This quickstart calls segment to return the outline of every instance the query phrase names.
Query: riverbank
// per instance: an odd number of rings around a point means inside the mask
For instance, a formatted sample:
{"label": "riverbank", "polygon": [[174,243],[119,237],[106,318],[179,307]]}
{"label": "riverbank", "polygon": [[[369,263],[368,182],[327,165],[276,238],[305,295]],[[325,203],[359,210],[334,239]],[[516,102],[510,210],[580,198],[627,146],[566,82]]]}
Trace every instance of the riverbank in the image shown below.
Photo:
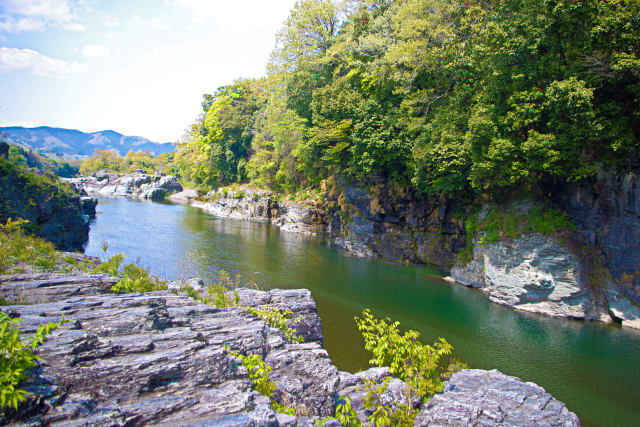
{"label": "riverbank", "polygon": [[[5,413],[5,423],[41,423],[49,425],[116,424],[138,425],[162,423],[234,425],[315,425],[316,420],[333,414],[338,395],[349,396],[363,421],[369,413],[363,406],[363,378],[372,378],[380,385],[389,374],[387,369],[377,368],[356,374],[338,371],[323,348],[320,319],[313,299],[307,290],[272,290],[268,292],[238,288],[238,307],[218,308],[166,291],[143,294],[113,295],[108,289],[120,279],[103,274],[43,274],[0,276],[0,291],[5,299],[17,294],[30,295],[32,289],[38,289],[38,304],[7,305],[1,310],[22,319],[21,328],[26,335],[32,334],[41,322],[56,321],[63,314],[73,320],[54,332],[37,353],[44,359],[40,368],[31,372],[25,389],[32,394],[16,413]],[[449,425],[467,425],[469,421],[498,426],[510,422],[523,422],[529,425],[545,422],[551,425],[580,425],[577,417],[540,387],[494,371],[464,370],[452,376],[444,391],[419,409],[415,425],[429,425],[446,420]],[[275,397],[280,403],[295,409],[295,415],[278,413],[271,408],[269,398],[254,391],[246,369],[226,348],[245,354],[258,354],[273,367],[271,378],[278,385]],[[289,343],[283,333],[254,316],[248,309],[274,306],[290,308],[296,331],[306,341],[301,344]],[[406,385],[393,378],[381,399],[391,408],[399,401]]]}
{"label": "riverbank", "polygon": [[[198,198],[194,190],[186,190],[169,196],[169,200],[197,207],[217,217],[268,221],[285,231],[328,236],[334,245],[355,256],[387,259],[404,262],[431,264],[450,273],[450,280],[482,291],[493,302],[524,311],[556,317],[572,318],[621,324],[625,327],[640,329],[640,309],[627,294],[635,289],[627,281],[631,278],[623,274],[621,282],[612,275],[594,239],[590,244],[586,241],[594,233],[589,230],[567,229],[550,234],[528,233],[512,238],[505,237],[487,242],[480,233],[471,238],[467,236],[464,221],[452,215],[453,208],[446,199],[417,201],[406,195],[399,203],[384,187],[372,191],[346,186],[339,195],[326,193],[327,198],[316,201],[295,202],[270,192],[246,188],[212,191],[207,196]],[[511,207],[522,218],[529,216],[538,207],[526,200]],[[491,207],[486,206],[484,216],[490,215]]]}
{"label": "riverbank", "polygon": [[640,351],[640,335],[631,330],[597,322],[587,322],[523,313],[489,301],[481,292],[458,285],[448,285],[441,280],[441,273],[424,265],[413,265],[347,256],[326,239],[285,232],[266,222],[216,218],[200,209],[178,204],[152,203],[129,198],[100,198],[97,220],[92,225],[86,254],[104,257],[101,241],[109,241],[108,256],[123,252],[127,254],[125,262],[139,262],[154,274],[168,278],[201,277],[206,283],[217,281],[219,268],[258,284],[263,288],[310,289],[323,322],[324,347],[339,370],[354,372],[367,368],[370,355],[364,350],[361,337],[352,318],[368,307],[380,317],[388,316],[409,328],[419,331],[425,343],[445,336],[454,347],[459,358],[475,368],[492,369],[539,384],[577,413],[584,425],[633,425],[640,407],[633,397],[639,393],[640,373],[637,356]]}
{"label": "riverbank", "polygon": [[[181,188],[174,177],[136,174],[119,177],[101,172],[94,177],[76,179],[73,184],[93,195],[120,196],[161,200],[165,197],[174,202],[191,205],[217,217],[271,222],[284,231],[327,236],[333,245],[354,256],[386,259],[406,263],[422,263],[434,266],[448,273],[450,280],[480,290],[493,302],[524,311],[550,316],[616,323],[629,328],[640,329],[640,293],[634,283],[634,276],[627,273],[634,265],[636,252],[640,253],[637,243],[617,244],[615,238],[623,239],[622,231],[640,232],[640,207],[633,200],[640,199],[640,185],[634,176],[625,178],[624,185],[616,185],[610,177],[603,178],[607,184],[598,183],[600,192],[621,192],[618,196],[584,202],[586,189],[579,186],[571,190],[576,196],[566,198],[563,203],[573,207],[573,215],[582,227],[576,228],[573,222],[566,222],[567,227],[558,229],[547,224],[543,228],[544,232],[528,231],[486,239],[484,231],[467,231],[469,221],[457,216],[457,204],[443,195],[432,198],[421,198],[380,184],[366,188],[350,185],[329,187],[315,200],[296,201],[272,192],[247,187],[221,188],[199,197],[195,190]],[[526,223],[540,211],[539,202],[524,199],[510,204],[505,211],[496,206],[484,205],[473,223],[489,218],[498,224],[514,220]],[[604,231],[593,231],[602,224],[586,224],[587,218],[604,216],[610,212]],[[632,201],[616,210],[610,206],[616,197]],[[621,257],[626,255],[631,265],[621,265]]]}

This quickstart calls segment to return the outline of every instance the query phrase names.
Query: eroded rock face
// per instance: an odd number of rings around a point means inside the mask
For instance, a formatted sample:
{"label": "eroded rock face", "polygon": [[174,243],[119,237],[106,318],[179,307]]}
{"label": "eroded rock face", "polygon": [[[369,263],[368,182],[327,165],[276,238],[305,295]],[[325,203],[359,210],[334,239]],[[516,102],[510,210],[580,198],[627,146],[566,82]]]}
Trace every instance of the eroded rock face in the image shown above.
{"label": "eroded rock face", "polygon": [[331,220],[330,232],[335,245],[356,256],[365,257],[374,257],[398,261],[429,264],[442,268],[449,268],[453,264],[455,254],[465,247],[464,230],[463,222],[451,216],[453,209],[452,203],[443,194],[429,198],[419,198],[416,194],[399,192],[384,185],[378,185],[368,189],[356,186],[346,186],[343,191],[329,198],[328,204],[335,206],[329,209]]}
{"label": "eroded rock face", "polygon": [[444,392],[431,398],[420,411],[415,421],[415,426],[468,426],[472,425],[493,426],[497,425],[508,426],[556,426],[571,427],[580,425],[578,417],[567,409],[563,403],[555,399],[542,388],[531,382],[523,382],[518,378],[505,375],[495,370],[491,371],[467,369],[453,375],[445,385]]}
{"label": "eroded rock face", "polygon": [[210,192],[207,196],[207,201],[195,201],[191,203],[193,206],[198,207],[215,216],[223,218],[248,219],[262,221],[267,221],[277,214],[278,209],[277,203],[272,197],[271,193],[263,191],[242,190],[234,191],[226,191],[220,190]]}
{"label": "eroded rock face", "polygon": [[168,196],[174,193],[181,192],[182,188],[176,177],[167,175],[151,175],[147,174],[142,171],[120,177],[114,174],[101,171],[90,177],[75,178],[68,180],[71,185],[90,195],[112,197],[128,197],[158,201],[162,201]]}
{"label": "eroded rock face", "polygon": [[[53,303],[2,307],[9,313],[22,319],[21,328],[29,335],[42,322],[59,320],[61,313],[75,320],[55,332],[37,352],[44,360],[25,387],[36,396],[21,413],[23,421],[56,425],[108,424],[113,425],[173,424],[188,425],[277,425],[275,412],[270,409],[270,400],[253,391],[245,368],[224,347],[243,353],[258,353],[273,366],[272,379],[278,383],[278,399],[309,414],[323,416],[332,415],[339,375],[321,344],[321,330],[313,302],[308,291],[270,291],[241,290],[243,303],[276,304],[285,300],[296,316],[314,311],[318,324],[305,330],[306,344],[293,344],[286,342],[281,332],[272,328],[242,308],[214,308],[180,295],[164,292],[141,295],[102,294],[106,277],[81,275],[66,279],[34,276],[28,285],[23,277],[4,278],[3,285],[22,283],[30,290],[52,288],[40,294],[51,296]],[[68,292],[65,299],[60,291],[64,286]]]}
{"label": "eroded rock face", "polygon": [[452,278],[467,286],[478,288],[487,294],[492,302],[515,307],[520,310],[560,317],[566,317],[610,321],[606,307],[591,288],[581,260],[556,238],[538,234],[522,235],[516,239],[508,239],[480,244],[474,242],[474,259],[467,264],[455,266],[451,271]]}
{"label": "eroded rock face", "polygon": [[[378,383],[389,377],[389,388],[382,397],[384,403],[393,406],[402,401],[406,386],[401,380],[390,378],[387,368],[374,368],[358,374],[339,372],[322,347],[322,330],[316,307],[308,290],[271,290],[267,292],[250,289],[238,289],[241,307],[216,308],[168,291],[145,294],[114,295],[106,291],[117,279],[100,274],[2,276],[0,294],[6,299],[17,293],[29,295],[26,301],[38,304],[5,306],[1,310],[22,319],[21,328],[28,336],[43,322],[58,321],[62,313],[73,320],[54,332],[37,351],[42,361],[23,385],[33,396],[19,411],[0,421],[23,425],[126,425],[313,426],[319,417],[332,415],[338,395],[350,395],[364,422],[371,411],[363,408],[364,378],[372,378]],[[540,413],[563,425],[577,425],[577,417],[537,386],[499,373],[473,370],[473,378],[491,375],[495,380],[489,385],[479,380],[466,380],[458,388],[474,398],[476,413],[488,413],[498,405],[503,420],[542,420]],[[270,378],[277,383],[276,400],[297,409],[297,416],[275,413],[271,408],[269,399],[254,392],[246,370],[225,348],[243,353],[259,354],[274,368]],[[286,341],[281,331],[272,328],[250,313],[251,307],[285,306],[291,309],[297,330],[305,339],[305,343],[293,344]],[[459,406],[461,399],[447,391],[433,399],[446,407]],[[452,378],[451,382],[456,385],[463,372]],[[519,396],[525,396],[524,404],[517,404]],[[484,425],[501,425],[495,420]],[[429,412],[422,411],[421,417],[429,417]],[[325,425],[338,426],[335,421]]]}

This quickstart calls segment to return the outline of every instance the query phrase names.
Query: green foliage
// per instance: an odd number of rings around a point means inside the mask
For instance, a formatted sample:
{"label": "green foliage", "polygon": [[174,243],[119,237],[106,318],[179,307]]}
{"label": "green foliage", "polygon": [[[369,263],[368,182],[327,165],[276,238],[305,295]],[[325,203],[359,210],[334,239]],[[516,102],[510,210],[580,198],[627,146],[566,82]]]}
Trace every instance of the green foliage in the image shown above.
{"label": "green foliage", "polygon": [[262,395],[270,398],[272,410],[291,415],[295,415],[295,409],[282,404],[274,400],[273,397],[277,387],[275,383],[269,377],[272,371],[271,365],[265,362],[259,354],[252,354],[244,355],[238,352],[232,351],[225,346],[226,351],[233,356],[241,360],[242,365],[247,369],[249,378],[253,385],[253,389]]}
{"label": "green foliage", "polygon": [[52,244],[43,239],[25,234],[24,227],[30,222],[22,219],[12,220],[10,217],[5,224],[0,223],[0,252],[2,255],[0,258],[0,273],[5,274],[20,271],[23,265],[30,265],[36,268],[37,270],[46,272],[55,271],[61,257]]}
{"label": "green foliage", "polygon": [[27,371],[35,366],[40,358],[33,353],[44,341],[51,332],[69,321],[63,314],[61,322],[41,324],[29,342],[25,343],[20,337],[19,325],[20,319],[12,319],[5,312],[0,312],[0,408],[4,409],[9,408],[17,409],[19,402],[26,400],[28,393],[18,388],[21,381],[25,380]]}
{"label": "green foliage", "polygon": [[119,253],[109,258],[107,261],[103,262],[94,269],[94,272],[106,273],[112,276],[119,276],[119,270],[121,265],[124,260],[125,254]]}
{"label": "green foliage", "polygon": [[259,354],[254,354],[242,355],[241,353],[227,350],[231,355],[241,360],[243,366],[247,369],[249,378],[251,381],[255,390],[259,392],[262,396],[272,397],[276,389],[276,384],[269,379],[269,375],[272,371],[271,365],[265,362]]}
{"label": "green foliage", "polygon": [[540,185],[585,178],[606,169],[630,170],[640,165],[640,1],[598,0],[541,2],[533,0],[482,2],[475,0],[408,0],[400,2],[381,0],[306,0],[296,3],[279,34],[267,78],[256,80],[239,80],[204,98],[203,111],[176,155],[176,168],[183,181],[209,187],[249,181],[255,185],[289,193],[318,186],[327,178],[367,181],[383,178],[427,194],[446,192],[457,197],[490,199],[495,193],[526,189],[542,193]]}
{"label": "green foliage", "polygon": [[362,425],[356,410],[352,408],[351,403],[351,398],[348,396],[339,396],[337,405],[336,405],[334,418],[339,421],[342,426],[354,427],[358,427]]}
{"label": "green foliage", "polygon": [[388,319],[376,319],[369,310],[364,310],[361,317],[355,317],[356,324],[363,336],[365,343],[365,349],[372,353],[371,364],[379,366],[388,366],[391,373],[406,382],[414,395],[427,399],[436,393],[442,391],[444,378],[447,371],[441,367],[441,361],[452,353],[453,348],[444,338],[440,338],[432,346],[424,344],[418,341],[420,334],[412,329],[400,335],[399,322],[392,322]]}
{"label": "green foliage", "polygon": [[91,157],[84,160],[80,166],[79,172],[83,175],[88,175],[103,170],[108,170],[112,172],[121,174],[132,173],[137,170],[141,170],[151,174],[155,172],[174,172],[174,161],[175,153],[163,153],[157,156],[153,156],[148,150],[135,152],[131,151],[124,156],[120,156],[117,152],[110,150],[104,150],[96,149]]}
{"label": "green foliage", "polygon": [[[107,261],[103,262],[93,269],[93,272],[99,272],[106,273],[112,276],[120,277],[120,280],[112,286],[111,291],[118,293],[142,293],[168,289],[165,281],[153,276],[144,268],[132,263],[125,265],[122,269],[120,268],[125,258],[124,254],[120,253],[110,257]],[[104,244],[103,247],[109,246]]]}
{"label": "green foliage", "polygon": [[113,292],[120,293],[142,293],[168,289],[165,281],[153,276],[145,269],[134,264],[126,264],[123,268],[120,281],[113,285],[111,289]]}
{"label": "green foliage", "polygon": [[468,239],[473,239],[477,232],[480,232],[478,242],[483,245],[487,242],[495,242],[503,238],[517,238],[523,234],[538,233],[549,235],[564,229],[575,230],[575,226],[567,216],[566,214],[552,208],[544,208],[537,206],[529,211],[527,215],[516,212],[510,212],[503,208],[494,208],[483,220],[478,220],[474,217],[467,220],[467,235]]}
{"label": "green foliage", "polygon": [[50,153],[40,153],[36,151],[24,149],[14,145],[9,145],[9,161],[24,168],[31,168],[41,172],[49,172],[61,177],[71,177],[75,176],[79,169],[79,162],[63,160],[51,155]]}
{"label": "green foliage", "polygon": [[202,295],[197,291],[188,285],[183,286],[181,290],[190,298],[200,301],[211,306],[222,308],[238,306],[239,300],[239,295],[236,289],[241,286],[241,278],[238,274],[233,281],[223,269],[219,275],[219,281],[210,283],[206,289],[206,295]]}
{"label": "green foliage", "polygon": [[291,310],[286,307],[264,307],[251,311],[253,314],[261,319],[272,327],[278,329],[283,332],[287,340],[294,343],[300,343],[304,342],[304,338],[298,335],[296,330],[289,325],[294,324],[300,320],[301,316],[295,319],[291,320],[292,314]]}

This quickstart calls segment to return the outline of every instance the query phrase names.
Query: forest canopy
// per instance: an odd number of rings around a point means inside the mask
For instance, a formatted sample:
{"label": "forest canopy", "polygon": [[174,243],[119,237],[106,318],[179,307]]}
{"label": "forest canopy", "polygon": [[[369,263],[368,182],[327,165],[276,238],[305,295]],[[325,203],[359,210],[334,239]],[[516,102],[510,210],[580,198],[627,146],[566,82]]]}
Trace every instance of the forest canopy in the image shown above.
{"label": "forest canopy", "polygon": [[213,186],[244,182],[285,192],[315,186],[328,177],[365,182],[382,178],[427,194],[442,192],[470,195],[523,187],[534,188],[541,182],[577,180],[604,171],[637,169],[640,134],[640,0],[348,0],[299,0],[278,34],[266,78],[237,81],[203,97],[201,116],[193,124],[175,156],[175,165],[183,180],[194,186]]}

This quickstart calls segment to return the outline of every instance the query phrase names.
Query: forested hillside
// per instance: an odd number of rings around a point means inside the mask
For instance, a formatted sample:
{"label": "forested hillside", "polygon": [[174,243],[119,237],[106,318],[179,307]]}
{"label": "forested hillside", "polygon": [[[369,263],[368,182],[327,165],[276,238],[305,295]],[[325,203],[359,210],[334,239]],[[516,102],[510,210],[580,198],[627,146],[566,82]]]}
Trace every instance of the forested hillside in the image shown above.
{"label": "forested hillside", "polygon": [[461,196],[475,196],[519,189],[538,190],[541,183],[576,180],[602,171],[631,170],[639,165],[640,125],[640,0],[404,0],[357,0],[342,2],[327,0],[299,0],[278,35],[266,79],[239,80],[204,97],[203,110],[176,155],[176,165],[184,180],[197,187],[243,182],[288,192],[316,185],[332,176],[364,182],[374,177],[413,187],[421,194],[443,192]]}

